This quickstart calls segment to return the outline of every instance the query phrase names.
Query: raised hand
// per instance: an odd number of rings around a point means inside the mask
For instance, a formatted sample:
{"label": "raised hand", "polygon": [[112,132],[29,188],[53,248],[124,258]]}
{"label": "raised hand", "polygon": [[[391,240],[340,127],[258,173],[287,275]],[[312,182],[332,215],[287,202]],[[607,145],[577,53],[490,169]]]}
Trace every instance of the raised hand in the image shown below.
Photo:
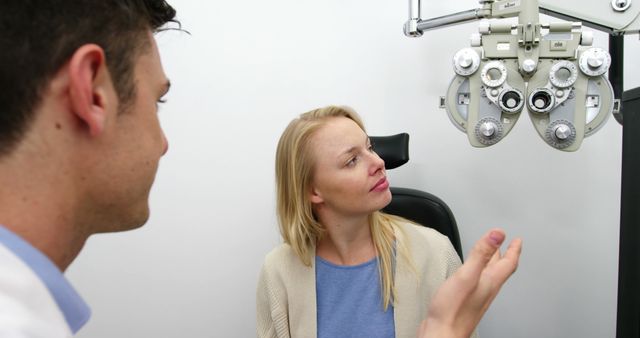
{"label": "raised hand", "polygon": [[506,237],[504,232],[500,229],[493,229],[486,234],[476,243],[467,260],[438,290],[430,305],[427,318],[422,322],[418,335],[419,338],[468,338],[472,333],[502,286],[516,270],[522,246],[522,242],[519,238],[512,241],[503,256],[499,250]]}

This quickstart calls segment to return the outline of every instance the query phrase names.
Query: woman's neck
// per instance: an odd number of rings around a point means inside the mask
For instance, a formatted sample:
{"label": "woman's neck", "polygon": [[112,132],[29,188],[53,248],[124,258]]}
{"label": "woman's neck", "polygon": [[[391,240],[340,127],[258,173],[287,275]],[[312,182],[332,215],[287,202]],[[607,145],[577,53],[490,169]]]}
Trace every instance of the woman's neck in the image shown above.
{"label": "woman's neck", "polygon": [[336,218],[320,220],[326,231],[323,237],[318,241],[316,249],[316,254],[323,259],[337,265],[358,265],[369,261],[377,255],[373,243],[369,225],[368,216],[355,218]]}

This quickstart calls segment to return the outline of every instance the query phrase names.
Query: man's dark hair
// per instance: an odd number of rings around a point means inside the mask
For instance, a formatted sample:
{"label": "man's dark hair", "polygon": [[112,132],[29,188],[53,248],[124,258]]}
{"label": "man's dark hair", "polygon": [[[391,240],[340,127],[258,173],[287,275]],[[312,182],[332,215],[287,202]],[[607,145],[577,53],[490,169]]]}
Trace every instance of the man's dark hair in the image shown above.
{"label": "man's dark hair", "polygon": [[156,32],[168,22],[175,22],[175,11],[165,0],[0,0],[0,156],[9,153],[20,140],[32,121],[35,108],[41,103],[42,94],[53,75],[67,62],[76,50],[84,44],[93,43],[103,48],[106,55],[106,62],[122,108],[127,106],[135,97],[135,85],[133,79],[133,69],[136,57],[151,44],[147,36],[149,30]]}

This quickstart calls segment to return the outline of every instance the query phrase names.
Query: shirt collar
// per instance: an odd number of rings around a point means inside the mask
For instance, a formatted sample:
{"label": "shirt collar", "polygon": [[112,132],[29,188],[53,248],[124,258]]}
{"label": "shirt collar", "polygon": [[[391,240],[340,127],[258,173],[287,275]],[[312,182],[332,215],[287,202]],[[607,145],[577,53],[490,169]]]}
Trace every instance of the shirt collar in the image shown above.
{"label": "shirt collar", "polygon": [[90,318],[91,313],[90,309],[86,303],[75,290],[56,265],[45,255],[19,236],[4,227],[0,224],[0,243],[9,249],[27,265],[30,267],[46,286],[53,297],[64,316],[71,330],[74,334],[82,328]]}

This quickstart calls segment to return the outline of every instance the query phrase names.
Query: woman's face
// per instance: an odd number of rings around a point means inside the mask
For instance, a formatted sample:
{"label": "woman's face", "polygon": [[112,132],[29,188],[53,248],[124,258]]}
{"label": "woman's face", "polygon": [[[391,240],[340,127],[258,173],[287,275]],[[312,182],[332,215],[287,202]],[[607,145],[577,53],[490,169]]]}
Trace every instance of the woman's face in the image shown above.
{"label": "woman's face", "polygon": [[391,201],[391,196],[384,166],[384,161],[373,151],[368,136],[354,121],[345,117],[332,117],[312,136],[310,146],[315,164],[311,186],[311,201],[318,212],[327,211],[346,216],[358,216],[365,215],[383,208]]}

